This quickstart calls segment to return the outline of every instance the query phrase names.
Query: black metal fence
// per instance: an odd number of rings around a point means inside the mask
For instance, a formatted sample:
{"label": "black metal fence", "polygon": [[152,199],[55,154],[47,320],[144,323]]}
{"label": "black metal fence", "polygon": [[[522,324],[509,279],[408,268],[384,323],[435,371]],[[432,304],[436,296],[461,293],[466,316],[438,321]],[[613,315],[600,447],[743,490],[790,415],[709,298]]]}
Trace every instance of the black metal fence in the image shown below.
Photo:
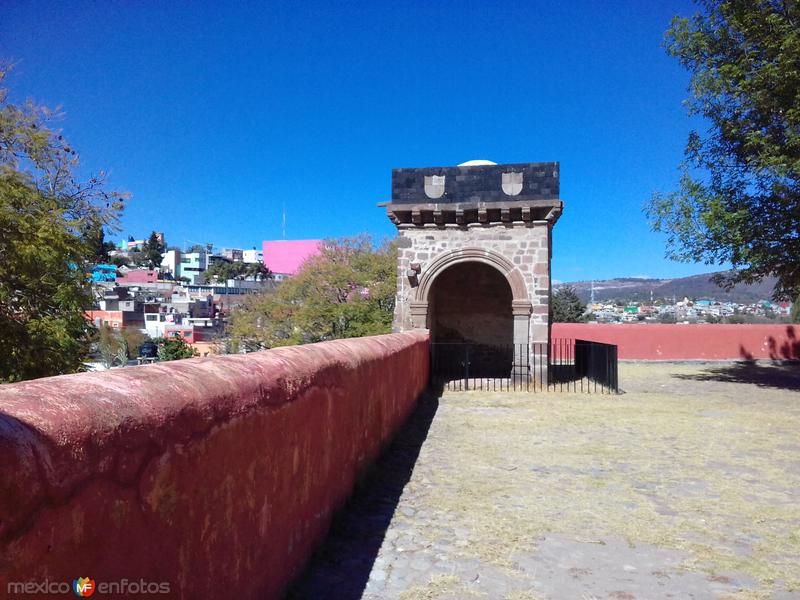
{"label": "black metal fence", "polygon": [[549,356],[547,344],[541,343],[530,344],[498,345],[451,343],[434,343],[430,344],[431,384],[434,388],[451,390],[524,391],[560,391],[606,393],[618,393],[617,346],[583,340],[555,339],[551,341]]}
{"label": "black metal fence", "polygon": [[618,354],[616,345],[577,339],[552,339],[551,344],[549,388],[558,391],[619,394],[618,375]]}

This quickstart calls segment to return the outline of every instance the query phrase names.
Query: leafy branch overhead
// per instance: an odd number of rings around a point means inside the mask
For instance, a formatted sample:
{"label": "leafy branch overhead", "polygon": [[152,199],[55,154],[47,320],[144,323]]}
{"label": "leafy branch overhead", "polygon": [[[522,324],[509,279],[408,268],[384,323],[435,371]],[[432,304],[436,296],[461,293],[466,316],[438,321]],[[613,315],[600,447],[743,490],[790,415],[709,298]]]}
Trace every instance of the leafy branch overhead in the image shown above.
{"label": "leafy branch overhead", "polygon": [[666,50],[691,72],[689,112],[703,117],[708,129],[689,134],[678,192],[654,195],[645,210],[655,230],[667,233],[669,258],[684,261],[703,261],[709,264],[732,264],[734,270],[716,279],[728,287],[738,282],[750,283],[771,275],[777,277],[776,296],[796,298],[800,295],[800,4],[793,0],[706,0],[701,3],[703,12],[691,18],[675,18],[666,34]]}

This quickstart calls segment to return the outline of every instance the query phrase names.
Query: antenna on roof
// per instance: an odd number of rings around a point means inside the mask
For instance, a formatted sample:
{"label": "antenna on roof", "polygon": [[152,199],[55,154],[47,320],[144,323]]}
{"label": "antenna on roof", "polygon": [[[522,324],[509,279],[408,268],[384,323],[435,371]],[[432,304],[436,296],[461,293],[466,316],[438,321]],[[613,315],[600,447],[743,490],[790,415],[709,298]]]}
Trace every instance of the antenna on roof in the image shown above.
{"label": "antenna on roof", "polygon": [[282,206],[282,239],[285,240],[286,238],[286,218],[285,201],[284,201]]}

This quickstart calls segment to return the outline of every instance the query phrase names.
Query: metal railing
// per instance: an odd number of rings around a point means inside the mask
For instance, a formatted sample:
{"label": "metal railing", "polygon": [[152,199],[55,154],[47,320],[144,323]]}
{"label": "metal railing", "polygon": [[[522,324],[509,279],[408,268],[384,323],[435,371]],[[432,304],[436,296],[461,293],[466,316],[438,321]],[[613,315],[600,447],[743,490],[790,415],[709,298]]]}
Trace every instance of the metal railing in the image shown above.
{"label": "metal railing", "polygon": [[549,380],[551,390],[557,391],[619,394],[618,375],[618,354],[616,345],[577,339],[559,339],[551,340]]}
{"label": "metal railing", "polygon": [[435,389],[458,391],[480,390],[489,391],[557,391],[607,393],[618,393],[617,346],[583,340],[553,339],[549,349],[546,343],[522,344],[494,344],[434,343],[430,345],[430,370],[431,386]]}

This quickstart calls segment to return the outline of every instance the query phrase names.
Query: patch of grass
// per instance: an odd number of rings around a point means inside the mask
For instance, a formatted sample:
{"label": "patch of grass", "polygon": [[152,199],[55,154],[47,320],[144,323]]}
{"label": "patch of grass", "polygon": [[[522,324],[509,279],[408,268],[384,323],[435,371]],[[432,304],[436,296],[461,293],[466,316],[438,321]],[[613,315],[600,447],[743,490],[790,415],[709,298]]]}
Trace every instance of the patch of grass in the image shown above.
{"label": "patch of grass", "polygon": [[[600,540],[611,535],[625,537],[631,545],[649,544],[686,552],[685,570],[709,573],[738,572],[758,580],[761,589],[744,591],[735,598],[758,598],[777,587],[800,591],[800,503],[797,492],[800,488],[800,395],[796,391],[730,382],[676,377],[705,372],[702,365],[622,365],[620,379],[628,393],[621,395],[452,393],[444,395],[417,468],[424,470],[429,462],[437,467],[428,476],[436,485],[411,487],[424,504],[449,519],[437,518],[431,536],[448,539],[458,530],[468,532],[458,552],[513,571],[515,554],[534,551],[538,539],[553,531],[580,540]],[[424,460],[436,452],[436,461]]]}
{"label": "patch of grass", "polygon": [[530,591],[525,590],[523,591],[516,591],[512,592],[505,596],[504,600],[540,600],[541,597],[537,595]]}
{"label": "patch of grass", "polygon": [[400,594],[400,600],[433,600],[444,595],[456,595],[461,598],[465,595],[476,595],[470,593],[468,586],[462,582],[459,578],[453,575],[437,575],[432,577],[424,584],[411,587]]}

